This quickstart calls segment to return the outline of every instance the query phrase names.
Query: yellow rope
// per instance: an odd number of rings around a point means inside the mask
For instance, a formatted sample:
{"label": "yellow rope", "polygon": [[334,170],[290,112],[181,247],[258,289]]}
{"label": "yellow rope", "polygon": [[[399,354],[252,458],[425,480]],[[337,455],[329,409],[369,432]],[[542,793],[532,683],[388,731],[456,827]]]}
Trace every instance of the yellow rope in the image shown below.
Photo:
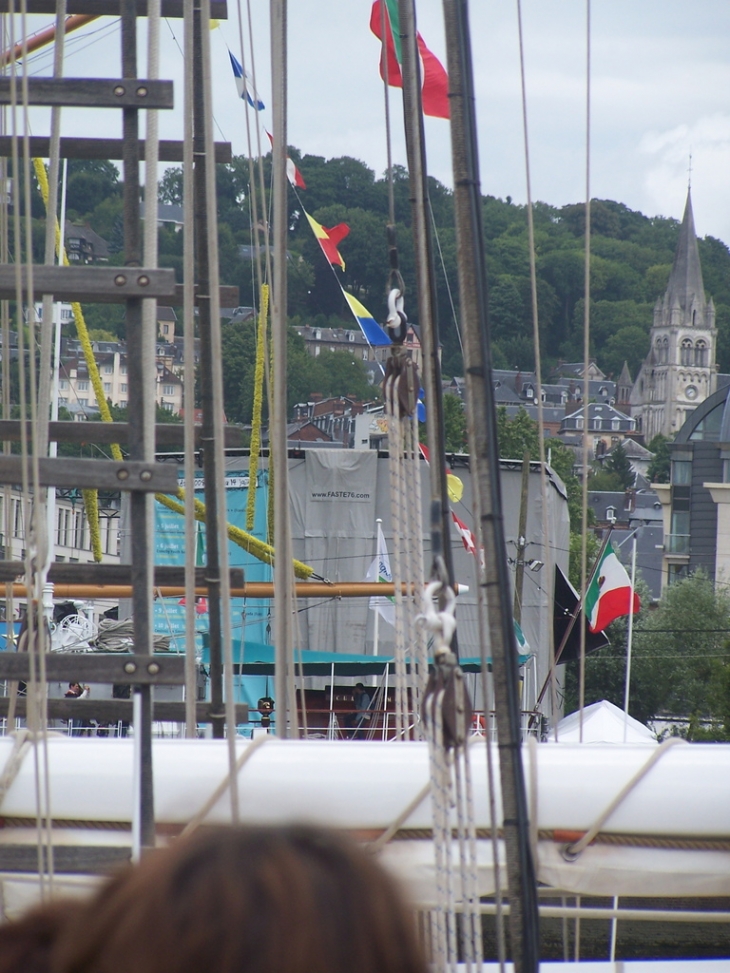
{"label": "yellow rope", "polygon": [[[228,523],[227,532],[229,539],[260,560],[271,565],[274,563],[275,551],[273,547],[236,526]],[[184,514],[184,505],[168,495],[158,493],[154,495],[158,502],[169,509],[180,514]],[[301,579],[307,579],[313,575],[314,571],[312,567],[293,558],[293,567],[296,576]],[[196,498],[194,502],[195,506],[195,519],[205,523],[205,505]],[[181,487],[177,495],[180,501],[184,501],[185,496],[184,491]]]}
{"label": "yellow rope", "polygon": [[[78,302],[73,302],[71,306],[88,371],[96,396],[101,419],[105,422],[113,421],[103,390],[103,386],[81,307]],[[265,563],[274,564],[274,548],[238,527],[229,523],[227,527],[228,536],[231,541]],[[98,495],[96,491],[84,490],[83,494],[94,559],[101,562],[102,556],[98,509]],[[44,203],[48,205],[49,187],[45,164],[39,159],[33,159],[35,170]],[[184,506],[166,495],[157,493],[155,499],[169,509],[184,516]],[[295,576],[307,580],[314,572],[313,568],[294,559],[293,563]],[[206,510],[204,504],[195,498],[195,520],[205,523]],[[268,287],[264,284],[265,296],[262,288],[262,315],[268,314]],[[111,450],[114,460],[122,461],[123,457],[119,444],[111,444]],[[61,239],[60,226],[56,220],[56,249],[58,254]],[[70,265],[64,248],[63,265]],[[178,491],[178,497],[184,501],[184,493],[181,487]],[[249,497],[256,490],[249,489]],[[258,376],[258,358],[255,372]],[[263,358],[261,367],[263,373]]]}
{"label": "yellow rope", "polygon": [[[78,302],[72,302],[72,311],[87,366],[103,421],[113,421],[104,395],[102,382],[98,371],[81,306]],[[85,512],[89,526],[91,546],[94,560],[99,563],[102,559],[102,551],[98,504],[98,492],[94,490],[82,490]],[[33,164],[42,197],[47,210],[49,195],[49,186],[46,168],[41,159],[34,159]],[[61,251],[61,234],[58,220],[56,220],[55,234],[56,238],[56,255]],[[122,455],[118,445],[112,444],[111,448],[114,459],[121,460]],[[66,267],[70,264],[64,247],[61,261]]]}
{"label": "yellow rope", "polygon": [[269,296],[269,288],[267,284],[261,284],[261,303],[258,328],[254,383],[254,392],[249,467],[249,488],[246,513],[246,530],[250,531],[254,529],[256,496],[257,473],[261,439],[262,407],[264,380],[266,336]]}

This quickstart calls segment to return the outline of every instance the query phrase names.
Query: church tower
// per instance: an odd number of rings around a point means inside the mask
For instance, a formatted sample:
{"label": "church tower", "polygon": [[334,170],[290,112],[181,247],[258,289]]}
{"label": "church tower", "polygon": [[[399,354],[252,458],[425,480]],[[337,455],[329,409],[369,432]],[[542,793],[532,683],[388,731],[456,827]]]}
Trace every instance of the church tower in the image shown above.
{"label": "church tower", "polygon": [[716,346],[715,309],[713,300],[706,300],[694,223],[691,196],[689,189],[673,266],[665,295],[655,304],[650,351],[640,370],[631,395],[632,414],[640,417],[640,427],[646,443],[659,433],[671,438],[677,433],[690,413],[716,389]]}

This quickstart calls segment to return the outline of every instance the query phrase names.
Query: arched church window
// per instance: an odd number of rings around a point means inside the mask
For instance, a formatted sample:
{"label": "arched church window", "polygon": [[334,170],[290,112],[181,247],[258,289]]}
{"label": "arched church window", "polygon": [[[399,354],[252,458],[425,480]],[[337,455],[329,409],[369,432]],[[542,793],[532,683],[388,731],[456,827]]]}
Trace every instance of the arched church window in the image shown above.
{"label": "arched church window", "polygon": [[705,340],[698,340],[695,345],[695,364],[700,367],[706,367],[707,363],[707,354],[708,350]]}
{"label": "arched church window", "polygon": [[669,359],[669,339],[665,336],[663,340],[662,351],[662,359],[661,359],[663,363],[668,363]]}
{"label": "arched church window", "polygon": [[691,339],[686,338],[681,341],[680,360],[681,365],[688,366],[693,364],[693,345]]}

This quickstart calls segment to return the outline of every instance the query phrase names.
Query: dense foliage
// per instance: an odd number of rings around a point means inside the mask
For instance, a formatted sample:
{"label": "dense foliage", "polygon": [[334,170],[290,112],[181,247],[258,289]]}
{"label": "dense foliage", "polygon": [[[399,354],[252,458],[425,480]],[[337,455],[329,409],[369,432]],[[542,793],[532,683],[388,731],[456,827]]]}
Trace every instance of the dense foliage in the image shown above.
{"label": "dense foliage", "polygon": [[[686,734],[693,739],[730,739],[730,597],[702,574],[698,573],[669,585],[658,607],[650,608],[650,595],[644,585],[636,584],[642,600],[642,608],[634,623],[629,709],[632,716],[644,722],[668,714],[684,718],[688,725]],[[611,645],[586,657],[585,703],[606,699],[623,708],[627,643],[627,622],[626,618],[615,621],[608,629]],[[566,664],[566,712],[576,709],[578,700],[578,666],[576,662]]]}
{"label": "dense foliage", "polygon": [[[289,313],[310,323],[317,315],[354,328],[335,278],[356,294],[378,319],[384,317],[388,267],[385,227],[388,217],[388,184],[364,164],[350,157],[326,159],[289,150],[307,182],[307,191],[289,192]],[[592,201],[591,350],[602,370],[616,377],[626,359],[634,375],[647,351],[653,304],[665,289],[678,236],[678,221],[660,216],[648,217],[612,200]],[[582,343],[585,209],[581,203],[558,208],[539,202],[535,207],[539,316],[544,365],[573,359]],[[485,195],[482,206],[489,284],[489,307],[495,367],[534,368],[525,206]],[[240,155],[217,169],[221,282],[239,286],[241,305],[256,304],[251,248],[255,240],[247,160]],[[118,244],[121,226],[121,189],[117,168],[108,162],[70,162],[68,218],[88,223],[110,242],[114,260],[122,260]],[[463,374],[461,353],[449,294],[459,306],[452,192],[433,178],[429,181],[437,245],[435,270],[445,375]],[[730,371],[730,252],[722,241],[708,236],[699,243],[706,290],[717,305],[719,370]],[[407,286],[406,310],[410,320],[417,322],[408,178],[404,169],[395,168],[394,193],[400,266]],[[340,246],[347,270],[333,270],[320,251],[304,216],[303,207],[325,226],[346,222],[351,230]],[[171,229],[160,230],[160,263],[182,272],[182,234]],[[180,203],[182,196],[181,170],[169,169],[159,185],[163,202]],[[105,313],[93,314],[94,326],[122,334],[122,320],[104,321]],[[43,232],[39,220],[33,244],[42,251]],[[264,183],[269,184],[270,156],[264,160]],[[43,215],[39,196],[33,203],[33,215]]]}

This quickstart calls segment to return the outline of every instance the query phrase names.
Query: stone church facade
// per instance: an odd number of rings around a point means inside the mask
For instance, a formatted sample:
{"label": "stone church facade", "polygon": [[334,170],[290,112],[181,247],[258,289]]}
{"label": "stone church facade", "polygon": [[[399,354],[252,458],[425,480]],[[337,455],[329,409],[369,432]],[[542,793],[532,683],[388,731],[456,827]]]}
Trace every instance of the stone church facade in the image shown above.
{"label": "stone church facade", "polygon": [[712,299],[706,299],[696,237],[690,191],[688,193],[678,244],[666,292],[655,304],[649,354],[642,365],[629,395],[630,410],[647,444],[658,434],[673,438],[696,407],[716,390],[716,347],[715,308]]}

